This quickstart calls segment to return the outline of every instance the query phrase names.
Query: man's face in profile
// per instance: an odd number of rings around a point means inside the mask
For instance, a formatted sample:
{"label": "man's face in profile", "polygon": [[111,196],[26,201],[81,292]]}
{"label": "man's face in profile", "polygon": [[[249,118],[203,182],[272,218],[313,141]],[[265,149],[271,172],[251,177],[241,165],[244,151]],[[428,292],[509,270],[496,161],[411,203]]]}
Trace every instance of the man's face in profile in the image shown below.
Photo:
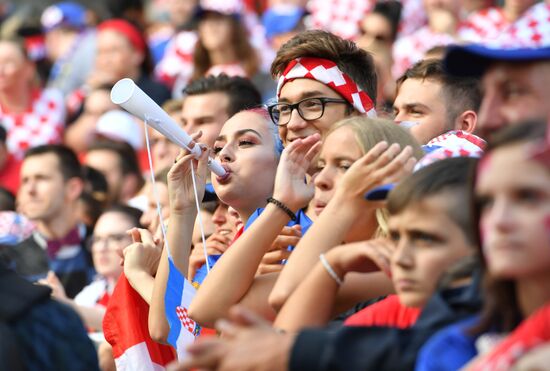
{"label": "man's face in profile", "polygon": [[550,60],[524,63],[497,62],[489,67],[482,77],[483,98],[478,117],[478,134],[486,139],[501,128],[533,119],[546,119],[550,114]]}

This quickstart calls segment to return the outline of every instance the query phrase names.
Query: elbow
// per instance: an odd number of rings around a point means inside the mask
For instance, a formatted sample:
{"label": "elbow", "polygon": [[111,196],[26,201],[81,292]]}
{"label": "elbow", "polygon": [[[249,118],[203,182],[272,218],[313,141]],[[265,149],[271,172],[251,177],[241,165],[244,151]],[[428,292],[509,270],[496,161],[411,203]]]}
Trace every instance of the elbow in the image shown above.
{"label": "elbow", "polygon": [[189,317],[201,326],[206,327],[213,328],[215,325],[215,321],[217,320],[216,316],[212,316],[210,312],[199,307],[192,302],[188,310]]}
{"label": "elbow", "polygon": [[168,344],[168,330],[152,327],[149,328],[149,333],[152,340],[158,343],[163,344]]}
{"label": "elbow", "polygon": [[153,318],[151,318],[151,313],[150,313],[148,325],[149,334],[152,340],[158,343],[164,344],[168,344],[168,337],[170,328],[168,322],[164,317],[161,321],[161,323]]}
{"label": "elbow", "polygon": [[278,313],[281,309],[287,300],[291,293],[287,291],[289,290],[273,289],[268,298],[268,302],[271,307]]}

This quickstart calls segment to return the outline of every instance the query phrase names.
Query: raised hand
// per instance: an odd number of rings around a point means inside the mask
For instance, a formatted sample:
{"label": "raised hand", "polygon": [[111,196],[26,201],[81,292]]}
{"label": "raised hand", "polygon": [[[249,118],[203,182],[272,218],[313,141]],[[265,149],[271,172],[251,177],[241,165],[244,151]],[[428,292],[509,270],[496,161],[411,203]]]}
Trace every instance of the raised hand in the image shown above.
{"label": "raised hand", "polygon": [[313,186],[306,183],[306,174],[313,160],[320,151],[321,143],[319,134],[315,134],[302,139],[297,139],[288,145],[283,152],[277,170],[274,189],[274,198],[282,202],[294,211],[295,211],[306,205],[313,196],[314,190]]}
{"label": "raised hand", "polygon": [[[195,210],[195,197],[193,187],[193,182],[191,176],[191,166],[193,166],[199,200],[204,196],[207,172],[207,162],[210,151],[201,145],[202,153],[198,160],[186,150],[181,150],[174,164],[168,174],[168,188],[170,207],[171,213],[177,214],[191,210]],[[202,133],[200,131],[191,135],[193,141],[188,145],[191,149],[195,146]]]}
{"label": "raised hand", "polygon": [[155,276],[162,252],[162,247],[156,243],[151,234],[148,230],[144,229],[133,228],[129,232],[133,239],[133,243],[123,249],[124,265],[124,271],[128,279],[136,272],[145,272],[152,276]]}
{"label": "raised hand", "polygon": [[395,182],[410,173],[416,164],[416,160],[413,156],[413,152],[412,147],[406,146],[402,151],[399,144],[395,143],[389,146],[387,142],[383,141],[374,146],[370,151],[354,163],[348,170],[344,176],[339,186],[336,190],[337,194],[353,199],[364,199],[365,193],[381,185]]}
{"label": "raised hand", "polygon": [[381,270],[391,277],[390,260],[394,250],[394,244],[391,240],[384,238],[370,240],[357,242],[339,246],[332,249],[324,255],[339,277],[344,277],[347,272],[359,272],[366,273]]}
{"label": "raised hand", "polygon": [[49,271],[45,279],[40,279],[37,283],[48,286],[52,289],[52,296],[58,299],[66,299],[68,298],[65,291],[64,287],[59,279],[53,271]]}

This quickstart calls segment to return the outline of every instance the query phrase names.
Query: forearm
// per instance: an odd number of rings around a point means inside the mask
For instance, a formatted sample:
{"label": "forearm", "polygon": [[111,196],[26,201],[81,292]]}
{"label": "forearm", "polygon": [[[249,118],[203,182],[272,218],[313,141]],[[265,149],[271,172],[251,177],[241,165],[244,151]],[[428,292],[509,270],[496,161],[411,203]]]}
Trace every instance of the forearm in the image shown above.
{"label": "forearm", "polygon": [[187,278],[189,263],[189,259],[192,241],[193,230],[197,213],[195,209],[180,213],[171,212],[167,233],[167,243],[174,263],[183,276]]}
{"label": "forearm", "polygon": [[218,319],[226,315],[229,308],[240,301],[250,288],[254,280],[254,276],[262,258],[289,219],[288,215],[273,204],[268,204],[265,210],[244,234],[226,251],[206,278],[197,293],[189,309],[190,316],[198,322],[204,325],[211,325]]}
{"label": "forearm", "polygon": [[142,271],[131,271],[127,272],[125,271],[126,278],[127,278],[130,284],[147,303],[150,307],[153,293],[154,279],[148,272]]}
{"label": "forearm", "polygon": [[101,307],[88,307],[77,304],[74,300],[67,298],[58,298],[59,301],[68,305],[74,309],[78,313],[85,325],[87,327],[91,328],[96,331],[102,331],[102,326],[103,318],[105,313],[105,309]]}
{"label": "forearm", "polygon": [[302,283],[292,293],[278,314],[274,323],[274,327],[282,329],[289,332],[296,332],[305,327],[321,326],[327,323],[331,316],[336,295],[339,286],[319,262]]}
{"label": "forearm", "polygon": [[154,281],[152,297],[149,313],[148,322],[149,333],[152,339],[160,343],[166,343],[169,332],[169,325],[165,313],[165,296],[169,270],[167,249],[164,249],[160,260],[158,269]]}
{"label": "forearm", "polygon": [[280,275],[269,298],[270,303],[277,311],[281,308],[287,299],[301,282],[303,281],[310,270],[318,261],[319,255],[342,243],[348,231],[354,222],[357,216],[354,208],[349,208],[345,205],[339,203],[337,199],[335,203],[331,201],[323,212],[302,238],[292,253]]}

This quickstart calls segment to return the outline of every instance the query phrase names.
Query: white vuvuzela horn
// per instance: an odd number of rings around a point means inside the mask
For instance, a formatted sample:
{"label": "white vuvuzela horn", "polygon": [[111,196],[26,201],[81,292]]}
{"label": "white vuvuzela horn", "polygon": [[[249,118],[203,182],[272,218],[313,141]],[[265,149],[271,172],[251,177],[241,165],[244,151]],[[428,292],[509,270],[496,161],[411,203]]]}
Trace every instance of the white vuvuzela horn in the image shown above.
{"label": "white vuvuzela horn", "polygon": [[[176,122],[129,78],[125,78],[118,81],[111,90],[111,101],[120,106],[133,115],[145,121],[148,125],[152,127],[178,146],[187,149],[192,139]],[[208,158],[208,165],[212,172],[221,178],[226,175],[225,169],[215,160]],[[196,145],[189,151],[198,157],[201,153],[200,146]]]}

